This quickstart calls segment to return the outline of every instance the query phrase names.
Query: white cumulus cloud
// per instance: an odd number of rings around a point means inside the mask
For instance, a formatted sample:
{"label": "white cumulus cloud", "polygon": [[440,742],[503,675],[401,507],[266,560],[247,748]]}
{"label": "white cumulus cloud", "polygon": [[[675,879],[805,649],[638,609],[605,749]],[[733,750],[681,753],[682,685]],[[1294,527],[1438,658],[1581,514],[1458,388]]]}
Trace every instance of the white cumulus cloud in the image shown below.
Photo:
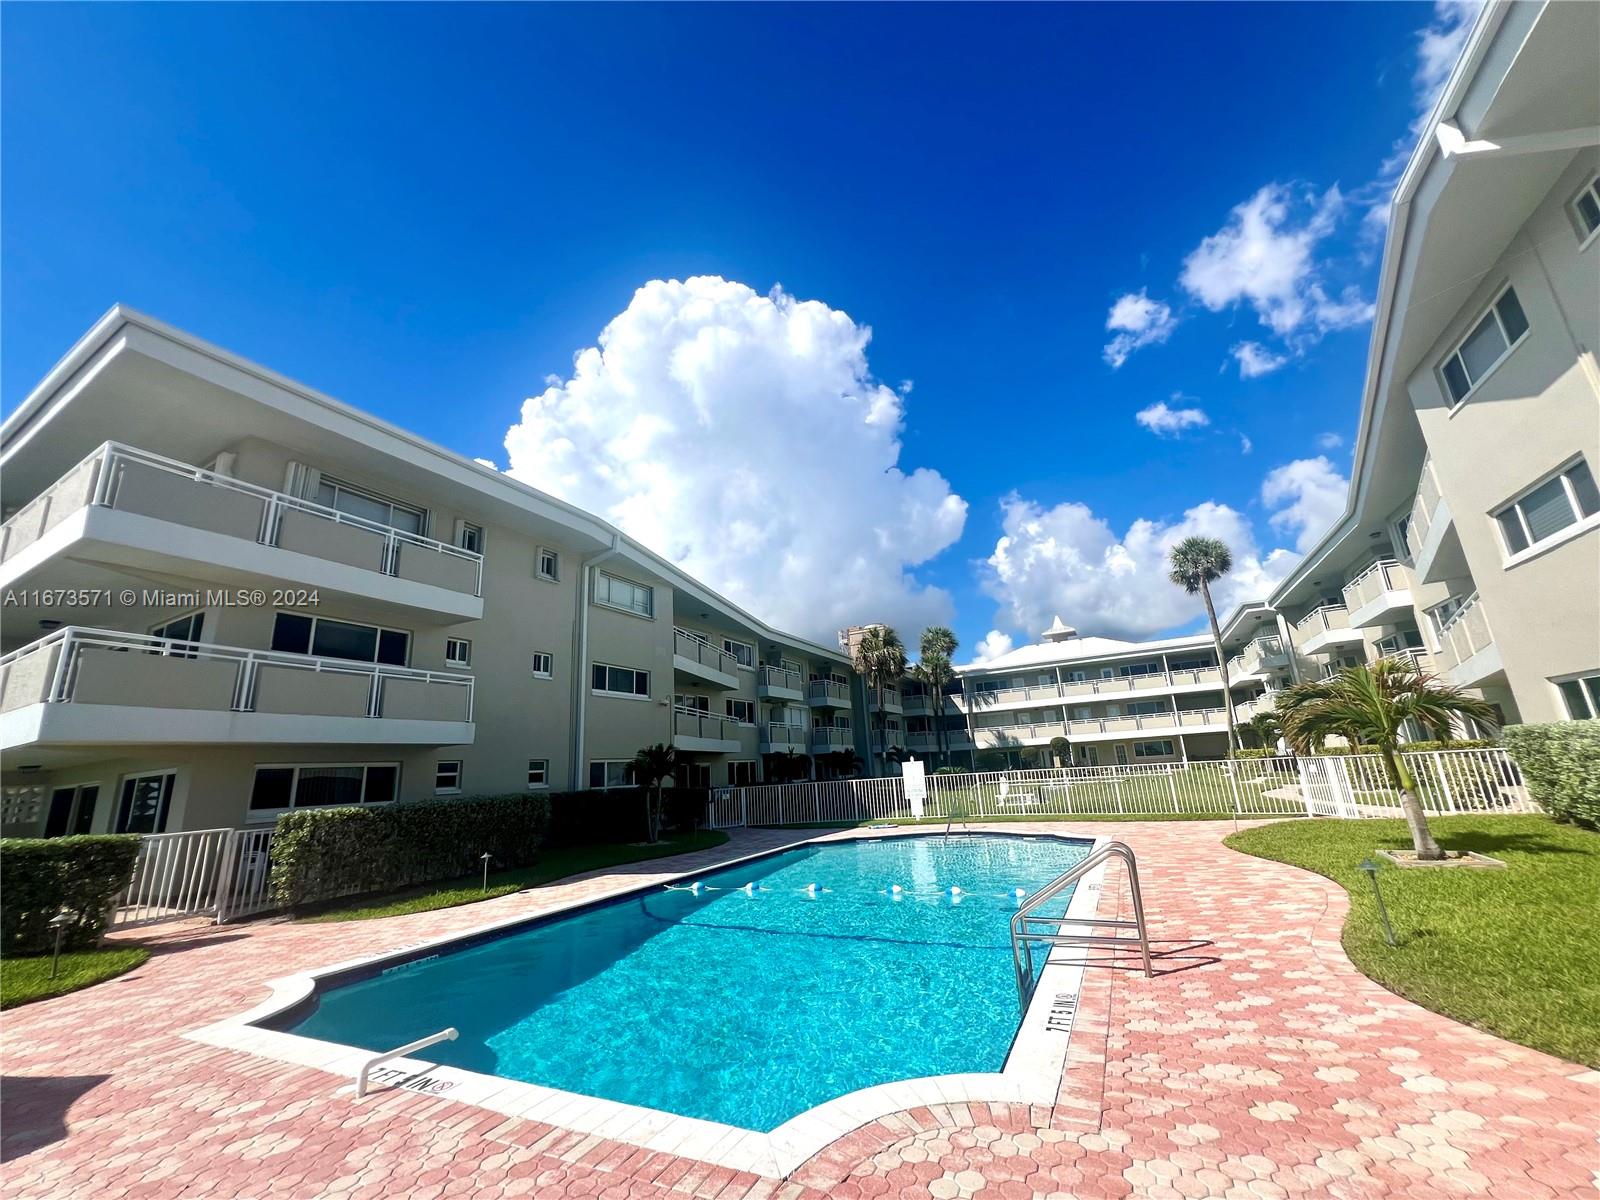
{"label": "white cumulus cloud", "polygon": [[1169,304],[1148,297],[1145,288],[1136,293],[1125,294],[1114,303],[1108,314],[1106,329],[1115,335],[1103,350],[1104,360],[1115,369],[1119,368],[1135,350],[1166,341],[1178,322]]}
{"label": "white cumulus cloud", "polygon": [[1277,370],[1290,361],[1286,355],[1275,353],[1258,342],[1247,341],[1233,345],[1230,352],[1238,363],[1241,378],[1248,379],[1260,377]]}
{"label": "white cumulus cloud", "polygon": [[1328,431],[1318,435],[1316,442],[1320,449],[1329,450],[1336,449],[1343,445],[1345,439],[1339,433]]}
{"label": "white cumulus cloud", "polygon": [[720,277],[648,282],[575,360],[570,378],[551,377],[542,393],[528,399],[505,439],[511,475],[608,518],[633,537],[736,602],[790,632],[825,640],[845,625],[882,620],[912,631],[952,617],[949,593],[918,580],[913,570],[958,540],[968,507],[937,471],[900,464],[905,394],[874,379],[867,360],[870,329],[820,301],[800,301],[776,288],[768,295]]}
{"label": "white cumulus cloud", "polygon": [[1482,6],[1482,0],[1435,0],[1433,14],[1429,24],[1418,32],[1417,63],[1413,78],[1418,116],[1413,130],[1420,133],[1421,127],[1453,69]]}
{"label": "white cumulus cloud", "polygon": [[976,665],[992,661],[1010,652],[1014,647],[1014,639],[1009,635],[999,630],[991,630],[978,642],[972,662]]}
{"label": "white cumulus cloud", "polygon": [[1159,401],[1135,413],[1136,422],[1160,436],[1177,436],[1187,429],[1203,427],[1210,423],[1207,414],[1198,407],[1172,408],[1164,401]]}
{"label": "white cumulus cloud", "polygon": [[1325,456],[1297,460],[1276,468],[1268,474],[1262,485],[1261,496],[1264,503],[1274,510],[1269,520],[1272,527],[1294,537],[1297,550],[1303,553],[1311,549],[1323,534],[1343,515],[1349,480],[1339,473]]}
{"label": "white cumulus cloud", "polygon": [[1136,639],[1147,638],[1187,623],[1204,613],[1201,601],[1169,582],[1167,560],[1173,544],[1196,533],[1222,539],[1233,551],[1234,568],[1212,591],[1220,615],[1239,603],[1264,597],[1299,558],[1287,549],[1261,550],[1246,516],[1228,506],[1206,501],[1187,510],[1179,520],[1168,522],[1139,518],[1120,534],[1085,504],[1070,501],[1048,508],[1014,494],[1002,501],[1003,532],[984,567],[980,586],[998,602],[997,624],[1036,637],[1057,613],[1087,634]]}

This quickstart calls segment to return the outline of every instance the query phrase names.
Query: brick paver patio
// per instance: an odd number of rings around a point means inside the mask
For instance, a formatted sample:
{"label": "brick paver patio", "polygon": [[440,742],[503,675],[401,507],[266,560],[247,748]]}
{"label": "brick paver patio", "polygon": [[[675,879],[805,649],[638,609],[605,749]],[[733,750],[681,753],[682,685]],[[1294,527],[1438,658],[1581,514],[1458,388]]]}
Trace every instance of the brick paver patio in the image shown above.
{"label": "brick paver patio", "polygon": [[[158,951],[139,971],[81,993],[26,1007],[0,1017],[4,1062],[0,1187],[8,1197],[484,1197],[1009,1197],[1381,1197],[1488,1196],[1503,1200],[1597,1195],[1600,1088],[1594,1073],[1447,1021],[1394,996],[1356,972],[1338,946],[1346,899],[1338,885],[1294,869],[1237,855],[1220,845],[1225,823],[1085,825],[1080,831],[1124,837],[1137,851],[1165,973],[1153,980],[1118,968],[1088,971],[1061,1097],[1055,1108],[965,1104],[914,1110],[871,1123],[824,1150],[786,1181],[763,1179],[410,1092],[390,1091],[357,1103],[327,1074],[197,1044],[177,1035],[259,1003],[270,978],[635,884],[806,836],[739,830],[728,848],[619,870],[455,910],[365,923],[174,928],[144,935]],[[1120,869],[1112,870],[1103,905],[1121,895]]]}

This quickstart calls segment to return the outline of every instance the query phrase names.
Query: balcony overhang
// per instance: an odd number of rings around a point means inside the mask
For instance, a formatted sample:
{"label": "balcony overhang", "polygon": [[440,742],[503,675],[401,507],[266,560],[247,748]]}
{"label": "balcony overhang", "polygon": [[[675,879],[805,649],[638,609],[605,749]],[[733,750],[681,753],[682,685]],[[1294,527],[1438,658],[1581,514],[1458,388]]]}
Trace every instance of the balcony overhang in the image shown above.
{"label": "balcony overhang", "polygon": [[739,752],[740,744],[737,739],[724,739],[675,734],[671,743],[676,750],[693,753],[727,754]]}
{"label": "balcony overhang", "polygon": [[1344,647],[1362,643],[1363,639],[1361,631],[1355,628],[1322,629],[1307,639],[1300,647],[1304,653],[1312,655],[1332,653]]}
{"label": "balcony overhang", "polygon": [[167,578],[176,590],[258,588],[267,591],[288,587],[317,591],[324,604],[331,598],[367,606],[378,605],[408,619],[452,623],[480,619],[484,608],[481,597],[255,541],[109,507],[89,505],[73,513],[0,565],[0,589],[71,586],[86,564],[147,581],[153,576]]}
{"label": "balcony overhang", "polygon": [[804,734],[793,738],[773,738],[763,735],[759,744],[761,753],[789,753],[804,754],[808,752],[808,742]]}
{"label": "balcony overhang", "polygon": [[1491,642],[1463,661],[1450,667],[1446,673],[1449,682],[1458,687],[1472,687],[1480,685],[1495,676],[1503,674],[1504,669],[1500,651],[1496,643]]}
{"label": "balcony overhang", "polygon": [[1370,600],[1349,611],[1350,626],[1354,629],[1365,629],[1392,623],[1401,617],[1410,616],[1413,611],[1413,597],[1409,588],[1384,589]]}
{"label": "balcony overhang", "polygon": [[701,683],[726,690],[736,689],[740,683],[736,676],[709,666],[694,659],[675,653],[673,660],[675,674],[680,678],[686,678]]}
{"label": "balcony overhang", "polygon": [[1414,574],[1421,581],[1427,583],[1441,583],[1454,579],[1464,579],[1471,575],[1448,502],[1441,498],[1435,508],[1430,521],[1427,535],[1414,557]]}
{"label": "balcony overhang", "polygon": [[476,726],[469,722],[226,711],[70,703],[36,703],[0,714],[0,750],[12,752],[31,748],[65,750],[153,745],[348,744],[411,746],[452,746],[473,744]]}
{"label": "balcony overhang", "polygon": [[807,700],[810,706],[814,708],[841,709],[851,708],[850,700],[846,697],[833,696],[823,692],[809,694]]}
{"label": "balcony overhang", "polygon": [[763,682],[757,682],[757,697],[763,699],[799,703],[804,703],[804,691],[800,687],[792,688],[783,685]]}

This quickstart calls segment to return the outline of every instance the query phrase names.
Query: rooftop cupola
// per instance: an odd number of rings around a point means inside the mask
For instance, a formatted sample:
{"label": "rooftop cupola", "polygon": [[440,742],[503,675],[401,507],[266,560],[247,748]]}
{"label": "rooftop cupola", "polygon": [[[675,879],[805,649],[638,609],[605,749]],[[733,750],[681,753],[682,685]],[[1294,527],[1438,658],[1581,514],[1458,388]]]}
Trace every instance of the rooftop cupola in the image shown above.
{"label": "rooftop cupola", "polygon": [[1043,632],[1042,637],[1045,642],[1058,643],[1077,639],[1079,635],[1076,629],[1063,623],[1059,615],[1056,614],[1050,627]]}

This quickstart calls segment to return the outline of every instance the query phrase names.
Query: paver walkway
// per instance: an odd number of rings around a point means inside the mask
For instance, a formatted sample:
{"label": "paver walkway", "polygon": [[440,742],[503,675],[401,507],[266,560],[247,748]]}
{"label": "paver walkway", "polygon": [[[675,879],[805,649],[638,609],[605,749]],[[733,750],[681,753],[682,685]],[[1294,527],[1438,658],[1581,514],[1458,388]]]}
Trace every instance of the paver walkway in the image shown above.
{"label": "paver walkway", "polygon": [[[877,1121],[830,1146],[786,1181],[767,1180],[403,1091],[354,1102],[325,1074],[192,1043],[176,1035],[257,1004],[272,977],[609,891],[806,836],[775,831],[738,831],[730,847],[631,867],[445,912],[350,924],[187,927],[151,936],[157,956],[122,979],[0,1016],[3,1062],[0,1189],[8,1197],[414,1197],[786,1197],[1193,1197],[1422,1197],[1484,1195],[1500,1200],[1597,1196],[1600,1089],[1580,1068],[1431,1015],[1363,978],[1337,943],[1346,897],[1331,881],[1226,850],[1224,823],[1083,825],[1128,840],[1138,853],[1155,937],[1173,951],[1156,980],[1113,968],[1088,971],[1060,1104],[1052,1108],[973,1104],[917,1110]],[[1115,904],[1121,875],[1113,869],[1102,904]]]}

